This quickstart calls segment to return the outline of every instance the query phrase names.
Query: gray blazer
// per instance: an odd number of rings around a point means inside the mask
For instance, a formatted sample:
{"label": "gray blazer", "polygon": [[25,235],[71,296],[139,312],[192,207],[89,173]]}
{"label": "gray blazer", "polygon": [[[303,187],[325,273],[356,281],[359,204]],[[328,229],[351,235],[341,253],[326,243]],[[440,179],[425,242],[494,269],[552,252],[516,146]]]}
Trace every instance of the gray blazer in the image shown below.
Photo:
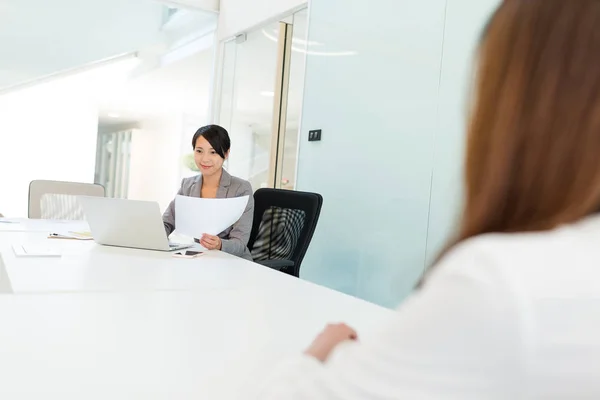
{"label": "gray blazer", "polygon": [[[247,246],[249,240],[253,222],[254,206],[254,201],[252,188],[249,182],[233,176],[223,169],[219,186],[216,197],[219,198],[231,198],[249,195],[249,200],[247,206],[242,216],[234,225],[218,235],[222,241],[222,251],[252,261],[252,257]],[[195,197],[201,197],[202,174],[193,177],[182,179],[181,187],[177,194],[179,195]],[[173,200],[163,215],[163,222],[168,236],[175,230],[175,201]]]}

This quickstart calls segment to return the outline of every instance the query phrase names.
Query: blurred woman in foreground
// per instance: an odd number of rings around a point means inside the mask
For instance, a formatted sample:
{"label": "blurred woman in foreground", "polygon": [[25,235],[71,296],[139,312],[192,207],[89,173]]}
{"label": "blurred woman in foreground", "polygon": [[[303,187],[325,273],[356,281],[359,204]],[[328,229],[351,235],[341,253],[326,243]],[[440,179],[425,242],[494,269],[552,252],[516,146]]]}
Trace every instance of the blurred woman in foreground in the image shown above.
{"label": "blurred woman in foreground", "polygon": [[358,341],[356,332],[344,325],[330,325],[301,356],[278,371],[261,392],[261,399],[600,399],[600,137],[600,0],[505,0],[493,16],[481,42],[474,109],[469,122],[465,177],[466,201],[457,237],[428,275],[423,288],[400,307],[393,322],[367,340]]}

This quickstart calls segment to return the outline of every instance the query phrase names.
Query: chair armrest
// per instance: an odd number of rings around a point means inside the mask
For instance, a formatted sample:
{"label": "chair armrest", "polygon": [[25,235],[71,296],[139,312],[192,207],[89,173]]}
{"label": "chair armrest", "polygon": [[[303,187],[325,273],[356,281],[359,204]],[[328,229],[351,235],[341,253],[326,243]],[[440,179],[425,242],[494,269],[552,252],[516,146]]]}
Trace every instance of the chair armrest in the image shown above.
{"label": "chair armrest", "polygon": [[284,259],[280,260],[270,260],[258,261],[257,263],[273,269],[279,270],[279,271],[290,268],[294,267],[295,263],[291,260],[287,260]]}

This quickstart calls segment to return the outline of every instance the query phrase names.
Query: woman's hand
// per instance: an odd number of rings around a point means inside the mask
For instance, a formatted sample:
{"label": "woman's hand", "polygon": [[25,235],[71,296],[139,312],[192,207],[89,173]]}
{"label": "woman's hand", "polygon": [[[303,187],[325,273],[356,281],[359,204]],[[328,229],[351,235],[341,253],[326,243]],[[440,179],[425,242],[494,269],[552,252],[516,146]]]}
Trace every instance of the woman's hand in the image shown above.
{"label": "woman's hand", "polygon": [[221,250],[222,248],[222,243],[221,239],[217,236],[210,235],[206,234],[203,234],[199,242],[205,248],[209,250]]}
{"label": "woman's hand", "polygon": [[357,340],[357,332],[345,324],[330,324],[321,332],[305,352],[305,354],[314,357],[322,362],[325,362],[335,347],[344,341],[353,340]]}

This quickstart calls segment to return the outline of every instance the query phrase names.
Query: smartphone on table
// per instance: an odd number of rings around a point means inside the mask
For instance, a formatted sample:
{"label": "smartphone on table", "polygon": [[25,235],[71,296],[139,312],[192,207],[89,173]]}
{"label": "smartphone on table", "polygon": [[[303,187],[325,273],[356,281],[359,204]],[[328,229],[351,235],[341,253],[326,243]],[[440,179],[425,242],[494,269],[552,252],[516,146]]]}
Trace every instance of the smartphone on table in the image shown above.
{"label": "smartphone on table", "polygon": [[173,257],[182,258],[195,258],[200,256],[204,254],[202,251],[194,251],[189,250],[185,251],[182,251],[173,253]]}

